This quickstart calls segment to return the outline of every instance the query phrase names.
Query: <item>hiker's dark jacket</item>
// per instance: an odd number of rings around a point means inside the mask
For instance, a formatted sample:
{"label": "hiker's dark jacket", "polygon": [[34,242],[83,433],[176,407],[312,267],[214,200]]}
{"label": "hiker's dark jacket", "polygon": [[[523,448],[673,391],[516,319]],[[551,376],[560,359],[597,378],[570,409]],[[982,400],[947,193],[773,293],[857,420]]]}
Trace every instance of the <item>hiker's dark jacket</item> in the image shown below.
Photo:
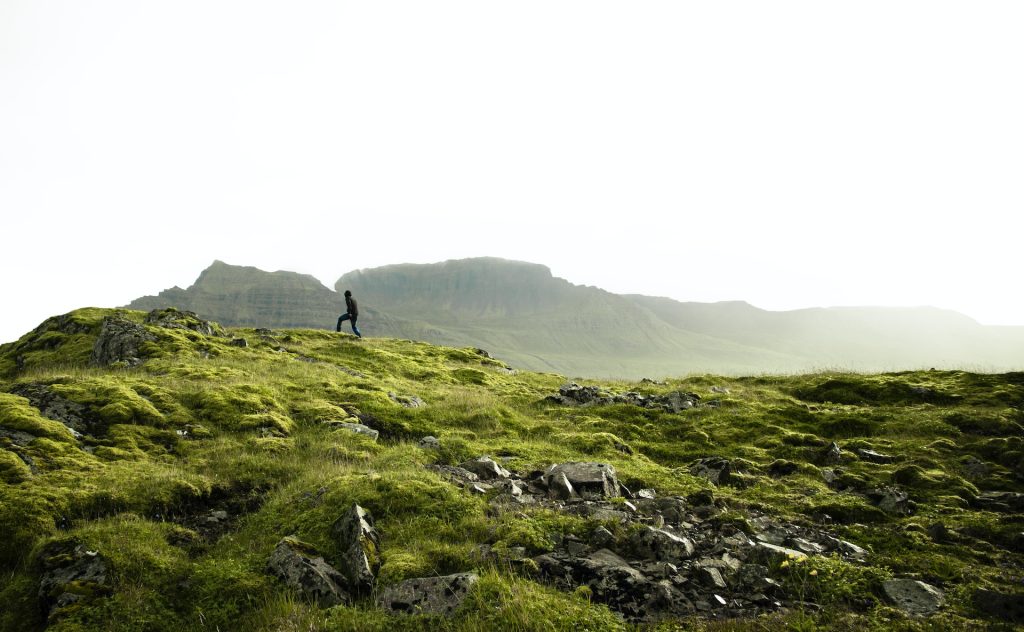
{"label": "hiker's dark jacket", "polygon": [[356,300],[350,296],[345,297],[347,313],[354,317],[358,317],[358,308]]}

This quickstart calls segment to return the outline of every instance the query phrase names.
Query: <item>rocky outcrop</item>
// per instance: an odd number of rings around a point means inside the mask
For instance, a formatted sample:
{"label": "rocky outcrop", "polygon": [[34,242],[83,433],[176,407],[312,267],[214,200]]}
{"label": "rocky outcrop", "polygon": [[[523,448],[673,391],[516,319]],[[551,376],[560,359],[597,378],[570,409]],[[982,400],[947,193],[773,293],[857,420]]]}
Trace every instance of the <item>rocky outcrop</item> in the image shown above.
{"label": "rocky outcrop", "polygon": [[351,595],[344,589],[348,579],[324,560],[311,545],[289,536],[281,540],[275,548],[267,563],[267,570],[280,579],[289,587],[322,607],[328,607],[351,602]]}
{"label": "rocky outcrop", "polygon": [[76,438],[93,433],[96,425],[85,406],[72,401],[55,392],[49,385],[35,383],[19,384],[11,389],[12,393],[26,398],[35,407],[39,410],[41,415],[47,418],[64,424]]}
{"label": "rocky outcrop", "polygon": [[43,609],[50,621],[59,618],[66,607],[109,594],[111,587],[109,564],[105,558],[96,551],[87,550],[81,543],[71,540],[54,541],[43,547],[36,558],[42,572],[38,594]]}
{"label": "rocky outcrop", "polygon": [[353,504],[332,526],[332,534],[340,552],[340,570],[346,580],[345,585],[352,592],[360,594],[369,592],[381,563],[380,558],[380,538],[369,513],[357,504]]}
{"label": "rocky outcrop", "polygon": [[[200,318],[196,313],[189,311],[181,311],[172,307],[161,309],[155,309],[148,313],[144,320],[145,324],[156,326],[168,329],[183,329],[190,330],[205,336],[224,336],[225,332],[219,324]],[[243,347],[246,344],[243,338]]]}
{"label": "rocky outcrop", "polygon": [[103,319],[100,333],[95,342],[90,361],[93,366],[103,366],[118,365],[131,368],[144,362],[140,348],[144,343],[156,341],[156,337],[143,326],[121,316],[110,316]]}
{"label": "rocky outcrop", "polygon": [[569,406],[582,406],[620,404],[628,404],[651,409],[659,409],[669,412],[676,413],[696,407],[700,402],[700,395],[678,391],[662,395],[643,395],[637,392],[631,391],[623,393],[612,393],[595,386],[581,386],[574,382],[561,385],[558,394],[549,396],[546,400],[559,404]]}
{"label": "rocky outcrop", "polygon": [[383,608],[393,612],[407,614],[422,614],[452,616],[468,595],[472,587],[479,579],[478,575],[471,573],[461,573],[446,576],[417,578],[411,579],[383,589],[377,599],[377,603]]}

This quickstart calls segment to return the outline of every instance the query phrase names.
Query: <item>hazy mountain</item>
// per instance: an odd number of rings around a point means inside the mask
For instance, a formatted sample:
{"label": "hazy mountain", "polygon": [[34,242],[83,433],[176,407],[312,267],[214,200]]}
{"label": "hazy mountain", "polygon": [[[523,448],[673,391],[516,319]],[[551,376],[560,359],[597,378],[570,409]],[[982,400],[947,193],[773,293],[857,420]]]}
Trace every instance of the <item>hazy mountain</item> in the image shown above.
{"label": "hazy mountain", "polygon": [[619,295],[557,278],[543,265],[490,258],[477,258],[430,264],[401,264],[350,272],[339,278],[334,292],[312,277],[290,272],[268,272],[216,262],[187,289],[175,288],[131,302],[130,307],[143,310],[174,305],[231,326],[308,327],[332,329],[344,305],[341,292],[350,288],[360,302],[360,328],[365,335],[407,338],[443,344],[481,347],[519,367],[587,376],[653,377],[694,372],[742,373],[787,372],[829,368],[868,370],[940,367],[1007,369],[1024,367],[1024,327],[985,327],[958,313],[932,308],[820,308],[778,312],[763,310],[743,302],[697,303],[637,295]]}

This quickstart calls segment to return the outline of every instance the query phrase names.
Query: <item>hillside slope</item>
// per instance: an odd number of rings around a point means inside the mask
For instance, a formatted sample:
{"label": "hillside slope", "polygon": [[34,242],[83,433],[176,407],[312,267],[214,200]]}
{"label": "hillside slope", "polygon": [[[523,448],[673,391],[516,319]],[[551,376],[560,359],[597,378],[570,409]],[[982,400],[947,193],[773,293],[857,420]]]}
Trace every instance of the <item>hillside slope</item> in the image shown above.
{"label": "hillside slope", "polygon": [[306,329],[225,329],[184,312],[83,309],[50,319],[0,353],[0,630],[564,630],[701,629],[712,621],[736,630],[830,629],[929,630],[1010,626],[1019,621],[1024,552],[1024,375],[932,371],[875,375],[826,374],[752,378],[694,377],[660,384],[614,382],[566,386],[560,376],[515,371],[475,350]]}

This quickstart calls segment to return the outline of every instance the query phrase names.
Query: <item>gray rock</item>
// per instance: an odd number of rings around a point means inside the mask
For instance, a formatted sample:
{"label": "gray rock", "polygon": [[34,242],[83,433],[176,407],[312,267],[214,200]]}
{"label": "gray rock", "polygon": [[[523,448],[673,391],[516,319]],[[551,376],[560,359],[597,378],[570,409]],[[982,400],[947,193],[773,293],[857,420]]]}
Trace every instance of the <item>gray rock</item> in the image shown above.
{"label": "gray rock", "polygon": [[379,595],[377,601],[382,608],[398,613],[411,614],[427,614],[452,616],[465,599],[473,585],[478,581],[479,577],[473,573],[461,573],[440,577],[414,578],[386,588]]}
{"label": "gray rock", "polygon": [[940,609],[945,602],[943,591],[935,587],[920,581],[911,579],[894,579],[883,582],[882,588],[887,598],[898,608],[912,615],[929,615]]}
{"label": "gray rock", "polygon": [[983,461],[972,455],[969,455],[960,460],[962,471],[966,477],[971,480],[977,480],[988,476],[991,471],[990,465]]}
{"label": "gray rock", "polygon": [[376,430],[362,424],[342,421],[331,420],[323,422],[337,429],[342,429],[364,436],[368,437],[374,441],[378,440],[379,432]]}
{"label": "gray rock", "polygon": [[978,589],[973,593],[972,600],[976,609],[989,616],[1017,623],[1024,623],[1024,593],[1008,594],[985,589]]}
{"label": "gray rock", "polygon": [[560,474],[564,474],[565,478],[571,485],[574,491],[585,499],[598,499],[610,497],[616,497],[620,495],[619,486],[614,467],[609,464],[590,462],[571,462],[553,465],[546,470],[543,478],[546,485],[550,488],[552,483]]}
{"label": "gray rock", "polygon": [[437,472],[442,478],[463,487],[469,484],[480,482],[480,477],[474,473],[460,467],[444,465],[426,465],[427,469]]}
{"label": "gray rock", "polygon": [[332,526],[332,534],[340,552],[340,571],[345,578],[345,586],[353,593],[366,593],[371,589],[376,574],[380,566],[380,542],[379,535],[373,525],[373,520],[369,513],[357,504],[353,504],[345,513],[336,520]]}
{"label": "gray rock", "polygon": [[562,500],[568,500],[578,496],[564,472],[560,472],[551,478],[548,483],[548,492],[551,497]]}
{"label": "gray rock", "polygon": [[668,561],[688,559],[694,555],[694,544],[690,539],[676,535],[667,531],[650,527],[645,527],[639,531],[635,532],[630,541],[631,548],[638,556],[659,561]]}
{"label": "gray rock", "polygon": [[232,346],[242,348],[246,348],[249,346],[247,340],[244,338],[232,338],[229,343]]}
{"label": "gray rock", "polygon": [[822,452],[819,458],[819,463],[826,465],[836,465],[840,463],[842,459],[842,451],[836,442],[831,442]]}
{"label": "gray rock", "polygon": [[279,578],[289,587],[315,602],[322,608],[351,603],[351,598],[344,588],[347,579],[328,563],[309,545],[289,536],[281,540],[272,553],[267,564],[267,570]]}
{"label": "gray rock", "polygon": [[[161,309],[155,309],[148,313],[144,321],[147,324],[169,329],[184,329],[191,330],[206,336],[218,336],[223,335],[223,331],[218,324],[201,319],[195,312],[183,311],[172,307]],[[235,339],[230,342],[237,346],[246,346],[236,344]]]}
{"label": "gray rock", "polygon": [[483,456],[461,463],[458,467],[476,474],[482,480],[488,480],[507,479],[511,477],[511,473],[505,469],[488,456]]}
{"label": "gray rock", "polygon": [[157,337],[152,334],[142,325],[136,323],[122,316],[115,315],[104,318],[99,335],[95,341],[91,357],[91,365],[96,366],[106,366],[117,364],[127,367],[134,367],[142,363],[140,347],[145,343],[155,341]]}
{"label": "gray rock", "polygon": [[70,400],[53,391],[51,387],[43,384],[30,383],[13,387],[10,392],[26,398],[44,417],[62,423],[71,431],[72,435],[78,438],[93,431],[94,424],[86,407]]}
{"label": "gray rock", "polygon": [[388,397],[394,402],[405,408],[416,408],[425,406],[426,404],[422,399],[417,396],[407,396],[399,395],[393,392],[389,392]]}
{"label": "gray rock", "polygon": [[60,617],[64,608],[76,603],[89,600],[109,593],[111,589],[108,564],[105,558],[97,552],[88,550],[77,541],[55,541],[45,545],[36,558],[43,569],[38,594],[50,622]]}
{"label": "gray rock", "polygon": [[704,478],[716,485],[722,485],[728,483],[731,477],[731,462],[727,459],[720,457],[713,456],[700,459],[690,466],[690,474]]}
{"label": "gray rock", "polygon": [[428,435],[420,439],[417,445],[423,449],[440,449],[441,445],[440,440],[436,437]]}
{"label": "gray rock", "polygon": [[752,557],[754,560],[766,562],[770,565],[776,565],[786,560],[792,560],[806,558],[807,554],[796,550],[760,541],[755,543],[752,553]]}
{"label": "gray rock", "polygon": [[893,462],[897,459],[893,456],[882,454],[870,449],[863,449],[857,448],[856,453],[861,459],[872,463],[881,464],[888,464]]}
{"label": "gray rock", "polygon": [[591,543],[599,549],[613,547],[616,541],[615,536],[605,526],[598,526],[591,535]]}
{"label": "gray rock", "polygon": [[886,513],[894,515],[910,515],[914,512],[916,505],[909,498],[907,493],[895,487],[882,487],[867,492],[868,497],[872,499],[879,508]]}
{"label": "gray rock", "polygon": [[974,504],[980,508],[992,511],[1008,513],[1011,512],[1024,512],[1024,493],[1004,491],[996,491],[994,492],[984,492],[978,495]]}
{"label": "gray rock", "polygon": [[711,567],[702,567],[697,569],[696,575],[698,580],[703,585],[714,590],[725,591],[728,587],[719,569]]}

